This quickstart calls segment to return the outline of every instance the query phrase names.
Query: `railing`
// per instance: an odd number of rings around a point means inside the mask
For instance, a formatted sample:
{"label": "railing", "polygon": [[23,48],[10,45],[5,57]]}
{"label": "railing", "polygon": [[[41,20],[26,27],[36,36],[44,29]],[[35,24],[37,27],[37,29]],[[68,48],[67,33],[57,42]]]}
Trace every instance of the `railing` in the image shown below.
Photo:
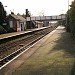
{"label": "railing", "polygon": [[35,17],[37,16],[31,17],[31,21],[32,20],[38,21],[39,19],[39,21],[42,20],[61,20],[66,19],[66,16],[64,15],[60,15],[56,16],[39,16]]}
{"label": "railing", "polygon": [[0,24],[0,33],[6,33],[7,32]]}

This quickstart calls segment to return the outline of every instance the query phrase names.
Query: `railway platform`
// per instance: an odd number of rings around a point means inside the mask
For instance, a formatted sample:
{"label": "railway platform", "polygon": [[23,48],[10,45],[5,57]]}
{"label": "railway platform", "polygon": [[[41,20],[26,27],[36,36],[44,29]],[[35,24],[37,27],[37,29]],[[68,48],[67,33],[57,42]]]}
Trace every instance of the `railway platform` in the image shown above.
{"label": "railway platform", "polygon": [[15,32],[3,34],[0,34],[0,41],[2,39],[9,38],[15,36],[20,35],[34,31],[39,30],[44,28],[48,28],[47,27],[43,27],[41,28],[29,29],[25,30],[27,31]]}
{"label": "railway platform", "polygon": [[26,30],[28,31],[16,32],[8,33],[4,34],[0,34],[0,39],[9,38],[10,37],[19,35],[24,34],[28,32],[30,32],[30,30]]}
{"label": "railway platform", "polygon": [[40,40],[28,49],[28,50],[18,57],[13,61],[1,70],[0,71],[0,75],[75,75],[75,41],[71,38],[70,34],[65,31],[65,27],[61,26],[58,27],[58,28],[47,35]]}

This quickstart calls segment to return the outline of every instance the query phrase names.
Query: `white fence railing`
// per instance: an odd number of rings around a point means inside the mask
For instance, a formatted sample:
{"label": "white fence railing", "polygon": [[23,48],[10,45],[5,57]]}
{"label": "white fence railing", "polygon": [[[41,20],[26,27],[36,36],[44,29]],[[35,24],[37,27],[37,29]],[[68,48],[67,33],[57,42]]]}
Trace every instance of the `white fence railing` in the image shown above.
{"label": "white fence railing", "polygon": [[64,15],[60,15],[56,16],[43,16],[31,17],[31,20],[59,20],[66,19],[66,16]]}

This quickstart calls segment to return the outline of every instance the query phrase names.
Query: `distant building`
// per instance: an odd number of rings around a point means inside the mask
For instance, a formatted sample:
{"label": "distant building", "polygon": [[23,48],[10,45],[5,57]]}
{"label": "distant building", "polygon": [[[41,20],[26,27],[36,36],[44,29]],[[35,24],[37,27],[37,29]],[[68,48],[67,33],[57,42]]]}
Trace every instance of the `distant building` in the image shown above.
{"label": "distant building", "polygon": [[12,29],[17,32],[20,31],[25,31],[26,27],[26,22],[25,18],[20,15],[18,15],[10,14],[7,18],[9,23],[10,29]]}
{"label": "distant building", "polygon": [[36,22],[36,27],[39,28],[43,27],[43,22],[38,21],[34,21]]}
{"label": "distant building", "polygon": [[49,21],[43,21],[44,25],[44,27],[50,26],[49,25]]}

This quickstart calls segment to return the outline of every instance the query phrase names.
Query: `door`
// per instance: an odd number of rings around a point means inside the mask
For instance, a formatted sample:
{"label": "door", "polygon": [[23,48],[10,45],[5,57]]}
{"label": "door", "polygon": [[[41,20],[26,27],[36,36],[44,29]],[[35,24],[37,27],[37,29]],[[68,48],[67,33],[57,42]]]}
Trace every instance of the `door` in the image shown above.
{"label": "door", "polygon": [[20,23],[21,32],[22,31],[24,31],[24,27],[23,23]]}

